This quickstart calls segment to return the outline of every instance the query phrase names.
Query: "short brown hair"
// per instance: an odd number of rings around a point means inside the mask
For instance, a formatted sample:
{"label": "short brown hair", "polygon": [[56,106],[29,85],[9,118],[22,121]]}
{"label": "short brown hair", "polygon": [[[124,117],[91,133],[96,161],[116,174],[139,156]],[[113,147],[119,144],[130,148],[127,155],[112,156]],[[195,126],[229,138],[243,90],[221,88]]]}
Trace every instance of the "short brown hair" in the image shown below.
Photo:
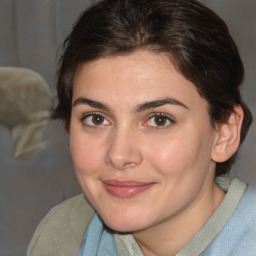
{"label": "short brown hair", "polygon": [[[240,89],[244,74],[243,65],[236,46],[223,20],[212,11],[195,0],[103,0],[90,7],[79,18],[72,31],[63,44],[63,54],[60,60],[57,83],[58,104],[53,113],[53,117],[63,120],[67,131],[69,130],[72,102],[73,79],[78,66],[84,63],[106,56],[128,54],[141,49],[148,49],[155,52],[161,52],[169,54],[180,72],[195,85],[200,95],[209,103],[209,115],[213,125],[226,122],[236,105],[241,105],[244,112],[244,119],[241,134],[241,144],[245,137],[252,121],[252,114],[241,98]],[[236,154],[227,161],[216,165],[216,176],[228,172],[235,160]]]}

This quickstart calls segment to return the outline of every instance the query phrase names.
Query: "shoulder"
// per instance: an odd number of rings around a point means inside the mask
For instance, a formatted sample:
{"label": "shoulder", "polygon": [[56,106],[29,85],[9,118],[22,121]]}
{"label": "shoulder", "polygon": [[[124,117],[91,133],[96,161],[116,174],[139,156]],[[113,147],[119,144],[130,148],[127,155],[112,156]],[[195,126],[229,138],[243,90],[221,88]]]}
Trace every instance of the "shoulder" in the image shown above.
{"label": "shoulder", "polygon": [[[245,191],[244,195],[241,201],[241,204],[242,206],[245,210],[246,216],[250,215],[249,216],[254,219],[254,220],[256,224],[256,186],[254,185],[247,185],[247,187]],[[256,232],[256,229],[254,226],[255,230]]]}
{"label": "shoulder", "polygon": [[67,256],[76,255],[79,246],[85,231],[94,213],[94,210],[87,201],[83,195],[79,195],[65,201],[62,203],[54,207],[44,218],[39,224],[29,245],[28,249],[27,256],[56,256],[60,255],[63,256]]}

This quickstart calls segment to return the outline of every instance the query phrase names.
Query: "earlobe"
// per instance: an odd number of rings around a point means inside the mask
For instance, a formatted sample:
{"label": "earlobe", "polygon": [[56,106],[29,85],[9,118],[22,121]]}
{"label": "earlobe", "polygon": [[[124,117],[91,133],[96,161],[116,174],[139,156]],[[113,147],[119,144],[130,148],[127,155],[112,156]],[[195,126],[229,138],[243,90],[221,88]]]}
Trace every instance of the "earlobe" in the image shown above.
{"label": "earlobe", "polygon": [[242,106],[238,105],[236,106],[235,106],[227,122],[220,125],[219,126],[217,131],[217,135],[212,154],[212,160],[216,162],[224,162],[230,158],[237,150],[240,144],[240,136],[241,128],[243,120],[243,111]]}

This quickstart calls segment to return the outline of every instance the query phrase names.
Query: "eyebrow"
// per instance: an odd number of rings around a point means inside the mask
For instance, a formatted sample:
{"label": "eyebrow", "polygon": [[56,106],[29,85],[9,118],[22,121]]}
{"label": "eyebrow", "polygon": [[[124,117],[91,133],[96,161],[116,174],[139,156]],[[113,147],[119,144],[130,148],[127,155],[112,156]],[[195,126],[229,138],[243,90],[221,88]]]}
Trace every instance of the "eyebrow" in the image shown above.
{"label": "eyebrow", "polygon": [[[155,108],[168,104],[180,106],[184,108],[189,109],[185,104],[173,98],[166,98],[162,99],[159,99],[142,103],[137,106],[135,110],[135,112],[142,112],[148,109],[152,109]],[[82,97],[80,97],[76,99],[72,105],[72,107],[82,104],[87,105],[91,107],[100,109],[105,110],[111,112],[113,112],[110,106],[101,102]]]}
{"label": "eyebrow", "polygon": [[183,107],[187,109],[189,109],[185,104],[173,98],[163,98],[165,99],[160,99],[147,102],[140,104],[136,109],[137,112],[141,112],[146,110],[162,106],[168,104],[175,105]]}
{"label": "eyebrow", "polygon": [[73,108],[74,106],[82,104],[87,105],[91,107],[100,109],[104,110],[111,111],[111,109],[108,105],[97,101],[82,97],[80,97],[76,99],[72,105]]}

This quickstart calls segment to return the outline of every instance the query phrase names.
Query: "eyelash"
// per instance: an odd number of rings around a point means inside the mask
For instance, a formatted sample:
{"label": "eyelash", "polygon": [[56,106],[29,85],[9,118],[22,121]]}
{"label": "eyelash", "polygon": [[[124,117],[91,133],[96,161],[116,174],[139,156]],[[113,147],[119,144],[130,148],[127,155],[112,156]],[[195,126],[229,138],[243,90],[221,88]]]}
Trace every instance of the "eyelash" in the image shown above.
{"label": "eyelash", "polygon": [[[153,127],[156,129],[162,129],[167,128],[171,125],[175,123],[175,121],[170,116],[163,113],[153,113],[155,114],[150,114],[147,119],[146,123],[152,119],[155,118],[161,118],[165,119],[166,122],[166,120],[170,123],[166,125],[165,122],[162,126],[160,125],[150,126]],[[148,125],[143,125],[146,126]]]}
{"label": "eyelash", "polygon": [[91,125],[90,124],[83,122],[89,117],[95,117],[97,116],[104,119],[103,123],[105,121],[106,121],[110,123],[110,121],[108,121],[108,119],[102,114],[98,112],[89,112],[91,113],[86,113],[86,114],[82,116],[81,120],[80,120],[83,125],[90,128],[97,128],[99,126],[108,126],[106,125],[99,124]]}
{"label": "eyelash", "polygon": [[[147,126],[152,127],[155,129],[162,129],[167,128],[171,125],[175,123],[175,121],[169,116],[163,113],[154,113],[149,115],[148,116],[146,122],[143,123],[143,126]],[[91,112],[82,116],[81,120],[80,120],[83,125],[90,128],[96,128],[102,126],[109,126],[105,124],[104,124],[101,123],[97,125],[97,124],[92,125],[84,122],[88,117],[92,117],[92,118],[97,116],[101,118],[103,118],[103,123],[106,121],[109,123],[111,123],[104,115],[98,112]],[[154,118],[162,118],[164,121],[163,125],[148,125],[147,123]],[[166,125],[166,121],[170,122]]]}

